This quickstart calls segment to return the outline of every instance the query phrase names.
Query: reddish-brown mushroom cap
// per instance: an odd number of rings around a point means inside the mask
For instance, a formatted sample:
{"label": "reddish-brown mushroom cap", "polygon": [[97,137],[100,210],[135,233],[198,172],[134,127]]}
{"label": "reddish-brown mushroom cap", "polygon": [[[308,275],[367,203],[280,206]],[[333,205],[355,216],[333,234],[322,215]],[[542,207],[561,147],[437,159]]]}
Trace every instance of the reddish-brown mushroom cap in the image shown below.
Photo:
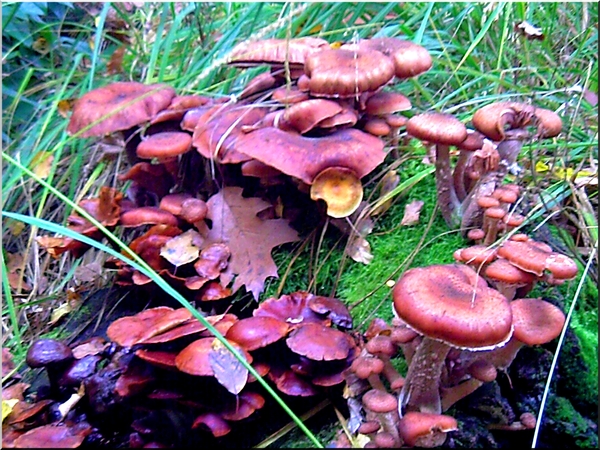
{"label": "reddish-brown mushroom cap", "polygon": [[452,115],[432,112],[434,113],[424,113],[416,115],[409,119],[406,125],[407,133],[414,137],[428,142],[446,145],[460,145],[467,137],[467,129],[465,125]]}
{"label": "reddish-brown mushroom cap", "polygon": [[517,299],[511,302],[511,306],[513,315],[514,333],[514,338],[527,345],[540,345],[549,342],[558,336],[562,330],[565,320],[565,314],[557,307],[548,302],[538,298],[527,298],[525,299]]}
{"label": "reddish-brown mushroom cap", "polygon": [[340,360],[348,357],[350,350],[354,347],[354,343],[349,335],[338,330],[327,327],[323,325],[312,323],[308,323],[299,327],[292,331],[286,341],[289,348],[294,352],[313,360],[323,361]]}
{"label": "reddish-brown mushroom cap", "polygon": [[542,138],[554,137],[559,134],[562,128],[562,121],[558,115],[552,111],[541,108],[537,108],[529,104],[517,102],[496,102],[485,106],[474,113],[472,121],[475,128],[490,139],[496,141],[502,141],[505,137],[507,131],[515,129],[523,129],[528,126],[536,126],[538,135]]}
{"label": "reddish-brown mushroom cap", "polygon": [[159,334],[167,331],[187,321],[191,317],[191,313],[187,309],[183,308],[175,310],[172,308],[163,306],[145,310],[135,315],[122,317],[110,324],[107,330],[107,336],[114,342],[123,347],[129,347]]}
{"label": "reddish-brown mushroom cap", "polygon": [[370,411],[376,413],[386,413],[396,411],[398,407],[398,400],[393,394],[377,389],[371,389],[364,394],[362,398],[362,402],[365,408]]}
{"label": "reddish-brown mushroom cap", "polygon": [[378,91],[367,99],[364,112],[369,115],[382,116],[393,113],[409,110],[412,106],[410,100],[401,93],[388,91]]}
{"label": "reddish-brown mushroom cap", "polygon": [[524,271],[533,273],[538,276],[542,276],[545,270],[550,271],[555,279],[568,279],[572,278],[577,274],[578,268],[576,263],[571,258],[540,246],[534,240],[522,241],[509,240],[504,242],[498,250],[498,255],[508,260],[514,265]]}
{"label": "reddish-brown mushroom cap", "polygon": [[417,412],[410,411],[406,413],[401,419],[398,427],[400,434],[406,445],[413,447],[417,446],[429,448],[437,447],[443,444],[446,438],[446,433],[458,429],[458,423],[453,417],[446,415]]}
{"label": "reddish-brown mushroom cap", "polygon": [[176,91],[171,87],[157,84],[153,85],[147,85],[136,82],[116,82],[88,92],[75,102],[67,130],[68,134],[75,134],[93,123],[99,122],[80,134],[81,137],[99,136],[121,130],[125,130],[150,120],[161,111],[168,107]]}
{"label": "reddish-brown mushroom cap", "polygon": [[227,332],[226,337],[230,340],[234,341],[248,351],[252,351],[266,346],[277,341],[287,335],[290,326],[285,322],[271,317],[259,316],[255,316],[242,319],[232,325]]}
{"label": "reddish-brown mushroom cap", "polygon": [[273,127],[267,127],[248,133],[237,141],[236,147],[247,155],[281,171],[286,174],[297,178],[308,184],[312,184],[313,180],[320,172],[329,167],[343,167],[353,170],[359,179],[365,176],[382,163],[385,157],[384,144],[382,140],[356,129],[344,129],[322,137],[307,137],[299,134],[289,133]]}
{"label": "reddish-brown mushroom cap", "polygon": [[[186,373],[197,376],[214,376],[214,372],[211,366],[209,356],[213,348],[213,343],[216,338],[208,337],[196,340],[182,350],[177,356],[175,360],[176,365],[179,370]],[[244,351],[240,345],[232,341],[228,342],[243,355],[248,363],[252,363],[252,357],[249,352]]]}
{"label": "reddish-brown mushroom cap", "polygon": [[325,39],[310,37],[303,38],[289,39],[267,39],[251,42],[246,41],[237,45],[232,51],[230,55],[230,64],[242,67],[248,67],[263,63],[283,65],[287,61],[291,67],[303,67],[307,55],[329,47],[329,43]]}
{"label": "reddish-brown mushroom cap", "polygon": [[394,76],[394,66],[390,58],[377,51],[368,52],[359,50],[354,51],[339,49],[331,49],[313,53],[306,58],[305,71],[310,79],[309,84],[310,93],[315,96],[335,97],[344,98],[355,96],[363,92],[374,91],[388,82]]}
{"label": "reddish-brown mushroom cap", "polygon": [[332,320],[320,313],[315,312],[310,305],[314,295],[304,291],[298,291],[287,295],[283,295],[278,298],[270,298],[263,301],[260,304],[253,312],[253,316],[265,316],[272,317],[287,323],[292,327],[300,326],[306,323],[317,323],[325,325],[330,325]]}
{"label": "reddish-brown mushroom cap", "polygon": [[507,341],[512,333],[512,315],[509,301],[495,289],[490,289],[484,279],[468,266],[452,264],[454,265],[436,265],[410,269],[398,280],[393,289],[394,310],[402,320],[421,334],[456,347],[482,350],[492,348]]}
{"label": "reddish-brown mushroom cap", "polygon": [[320,122],[337,114],[342,111],[342,106],[338,103],[334,101],[325,99],[311,99],[296,103],[288,107],[283,113],[283,124],[302,134],[306,133],[316,127]]}
{"label": "reddish-brown mushroom cap", "polygon": [[513,265],[507,260],[503,258],[498,258],[492,262],[483,270],[483,274],[487,279],[499,282],[511,284],[524,284],[533,282],[537,279],[533,274],[522,270]]}
{"label": "reddish-brown mushroom cap", "polygon": [[202,428],[206,429],[212,433],[214,437],[221,437],[228,434],[231,430],[231,428],[227,421],[220,416],[219,414],[211,412],[207,412],[198,416],[194,421],[191,428]]}
{"label": "reddish-brown mushroom cap", "polygon": [[[394,72],[395,76],[402,79],[416,76],[430,69],[433,62],[430,54],[424,47],[409,41],[393,37],[385,37],[383,38],[372,38],[359,41],[357,47],[367,51],[373,50],[381,52],[390,58],[394,64]],[[342,47],[350,49],[355,47],[351,44]]]}
{"label": "reddish-brown mushroom cap", "polygon": [[177,218],[169,212],[156,207],[148,206],[128,210],[121,213],[120,216],[120,224],[124,227],[136,227],[149,224],[160,224],[174,226],[178,224]]}
{"label": "reddish-brown mushroom cap", "polygon": [[160,159],[176,157],[189,151],[192,145],[192,137],[188,132],[167,131],[154,134],[142,140],[136,149],[137,156],[144,159],[158,158]]}
{"label": "reddish-brown mushroom cap", "polygon": [[51,424],[38,427],[28,431],[18,437],[14,442],[14,448],[75,448],[79,447],[87,435],[91,433],[93,429],[89,426],[85,426],[79,425],[72,427],[65,425],[58,425]]}

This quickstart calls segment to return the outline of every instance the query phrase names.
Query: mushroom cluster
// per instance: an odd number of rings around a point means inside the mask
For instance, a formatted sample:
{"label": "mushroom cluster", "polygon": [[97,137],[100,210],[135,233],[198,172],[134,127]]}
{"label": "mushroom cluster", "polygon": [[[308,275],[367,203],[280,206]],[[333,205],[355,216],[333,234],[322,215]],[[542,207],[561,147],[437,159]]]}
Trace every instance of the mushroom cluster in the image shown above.
{"label": "mushroom cluster", "polygon": [[[167,445],[175,442],[177,433],[185,435],[185,439],[208,440],[225,436],[240,422],[242,427],[254,413],[265,406],[266,401],[256,380],[188,309],[158,306],[130,316],[121,317],[110,324],[106,332],[108,340],[98,336],[72,347],[53,339],[40,339],[31,345],[27,354],[27,364],[33,368],[44,368],[49,381],[49,387],[36,403],[21,401],[10,416],[5,444],[20,448],[19,442],[32,436],[34,427],[41,436],[48,432],[45,427],[70,415],[54,432],[77,439],[76,447],[89,435],[95,439],[107,439],[116,431],[129,437],[128,446],[137,448],[156,443]],[[354,337],[348,332],[352,326],[351,316],[340,299],[318,296],[300,291],[264,301],[249,317],[240,318],[230,313],[206,316],[206,320],[219,331],[247,362],[286,396],[308,397],[326,394],[343,386],[343,371],[350,366],[357,353]],[[169,431],[169,414],[179,415],[182,428]],[[59,417],[48,413],[58,408],[66,411]]]}
{"label": "mushroom cluster", "polygon": [[[372,447],[395,447],[406,446],[437,447],[444,443],[447,431],[457,430],[457,422],[445,413],[457,402],[472,393],[484,384],[495,381],[498,371],[506,371],[522,347],[548,343],[559,335],[565,323],[565,316],[561,309],[540,298],[525,298],[535,281],[543,280],[554,285],[577,275],[577,266],[573,260],[522,234],[515,234],[496,249],[480,244],[456,251],[457,264],[427,266],[409,269],[395,284],[392,290],[394,318],[391,326],[381,319],[374,319],[365,333],[360,353],[345,373],[349,402],[359,400],[364,415],[357,422],[354,431],[368,436]],[[401,353],[408,365],[408,372],[403,376],[394,369],[391,360]],[[421,434],[418,439],[411,434],[418,429]],[[523,421],[516,430],[527,427]],[[489,229],[479,238],[484,240]]]}
{"label": "mushroom cluster", "polygon": [[[558,114],[550,110],[519,102],[498,102],[486,106],[476,111],[472,119],[474,130],[470,130],[456,118],[449,114],[427,112],[413,116],[405,125],[409,135],[435,146],[435,163],[436,183],[440,208],[446,223],[453,228],[467,229],[474,226],[481,227],[482,209],[478,201],[482,197],[490,196],[495,189],[499,187],[510,170],[515,170],[517,158],[525,141],[535,138],[543,139],[557,136],[562,131],[562,122]],[[452,169],[450,147],[457,148],[459,155]]]}

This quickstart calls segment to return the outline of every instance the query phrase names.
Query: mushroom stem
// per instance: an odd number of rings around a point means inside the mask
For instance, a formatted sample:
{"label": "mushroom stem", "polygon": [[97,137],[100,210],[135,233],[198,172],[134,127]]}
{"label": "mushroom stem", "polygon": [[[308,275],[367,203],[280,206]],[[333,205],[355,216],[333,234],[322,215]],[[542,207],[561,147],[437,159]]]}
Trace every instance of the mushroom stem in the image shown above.
{"label": "mushroom stem", "polygon": [[416,411],[436,414],[440,414],[442,410],[440,395],[440,381],[445,359],[450,349],[450,346],[440,341],[424,336],[413,357],[406,376],[405,383],[399,395],[399,404],[400,414],[402,417],[402,411]]}
{"label": "mushroom stem", "polygon": [[453,171],[453,181],[454,187],[458,201],[462,202],[467,196],[467,190],[465,184],[465,178],[466,168],[468,167],[468,163],[472,155],[472,152],[461,150]]}
{"label": "mushroom stem", "polygon": [[475,378],[471,378],[454,386],[443,388],[441,390],[441,404],[443,412],[447,411],[450,407],[460,400],[464,398],[482,386],[483,382]]}
{"label": "mushroom stem", "polygon": [[[497,149],[500,159],[497,171],[500,179],[504,178],[512,166],[515,164],[523,144],[523,135],[520,139],[517,134],[517,138],[510,138],[510,136],[498,144]],[[519,131],[518,129],[513,131]]]}
{"label": "mushroom stem", "polygon": [[456,228],[460,223],[460,209],[461,203],[458,199],[453,181],[453,177],[450,162],[450,157],[449,146],[444,144],[436,144],[436,159],[435,163],[436,183],[438,202],[444,219],[449,227]]}
{"label": "mushroom stem", "polygon": [[493,364],[498,370],[506,370],[514,360],[519,351],[525,344],[517,339],[513,336],[506,345],[489,351],[482,354],[485,360],[486,360]]}

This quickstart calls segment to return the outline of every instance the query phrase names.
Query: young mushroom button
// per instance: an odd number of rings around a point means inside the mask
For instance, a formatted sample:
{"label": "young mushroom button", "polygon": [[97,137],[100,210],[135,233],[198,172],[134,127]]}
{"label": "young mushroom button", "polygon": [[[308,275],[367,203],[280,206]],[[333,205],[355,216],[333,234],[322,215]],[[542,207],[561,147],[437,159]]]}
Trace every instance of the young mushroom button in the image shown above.
{"label": "young mushroom button", "polygon": [[509,302],[503,295],[488,286],[485,280],[473,269],[466,265],[449,264],[409,269],[398,281],[393,288],[394,312],[411,327],[423,335],[423,339],[411,361],[404,386],[400,394],[400,408],[409,411],[418,411],[439,414],[441,410],[440,395],[440,378],[446,356],[452,347],[468,349],[473,351],[490,349],[503,344],[508,341],[512,333],[512,315]]}

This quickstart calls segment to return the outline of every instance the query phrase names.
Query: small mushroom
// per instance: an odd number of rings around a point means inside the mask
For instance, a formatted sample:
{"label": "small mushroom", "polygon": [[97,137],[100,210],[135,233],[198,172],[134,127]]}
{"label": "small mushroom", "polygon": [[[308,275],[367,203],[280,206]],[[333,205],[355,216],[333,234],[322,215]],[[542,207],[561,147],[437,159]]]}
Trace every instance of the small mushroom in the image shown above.
{"label": "small mushroom", "polygon": [[411,447],[415,447],[432,448],[441,446],[446,441],[447,433],[458,429],[458,424],[455,418],[447,415],[418,412],[408,412],[400,419],[399,428],[400,435],[405,444]]}
{"label": "small mushroom", "polygon": [[323,200],[327,206],[327,215],[334,218],[341,218],[348,217],[357,210],[363,198],[363,188],[360,180],[353,170],[342,167],[328,167],[319,173],[314,179],[310,189],[310,195],[312,200]]}
{"label": "small mushroom", "polygon": [[408,134],[418,139],[436,144],[436,154],[435,169],[438,200],[442,214],[448,226],[455,228],[460,224],[461,204],[455,189],[450,161],[449,147],[460,145],[467,137],[467,130],[464,124],[451,115],[439,113],[423,113],[412,117],[406,124]]}
{"label": "small mushroom", "polygon": [[559,336],[566,320],[564,313],[557,307],[546,301],[539,298],[525,298],[513,300],[510,304],[512,310],[514,331],[513,335],[505,346],[486,352],[482,356],[500,370],[507,370],[521,348],[525,345],[532,346],[547,343]]}

